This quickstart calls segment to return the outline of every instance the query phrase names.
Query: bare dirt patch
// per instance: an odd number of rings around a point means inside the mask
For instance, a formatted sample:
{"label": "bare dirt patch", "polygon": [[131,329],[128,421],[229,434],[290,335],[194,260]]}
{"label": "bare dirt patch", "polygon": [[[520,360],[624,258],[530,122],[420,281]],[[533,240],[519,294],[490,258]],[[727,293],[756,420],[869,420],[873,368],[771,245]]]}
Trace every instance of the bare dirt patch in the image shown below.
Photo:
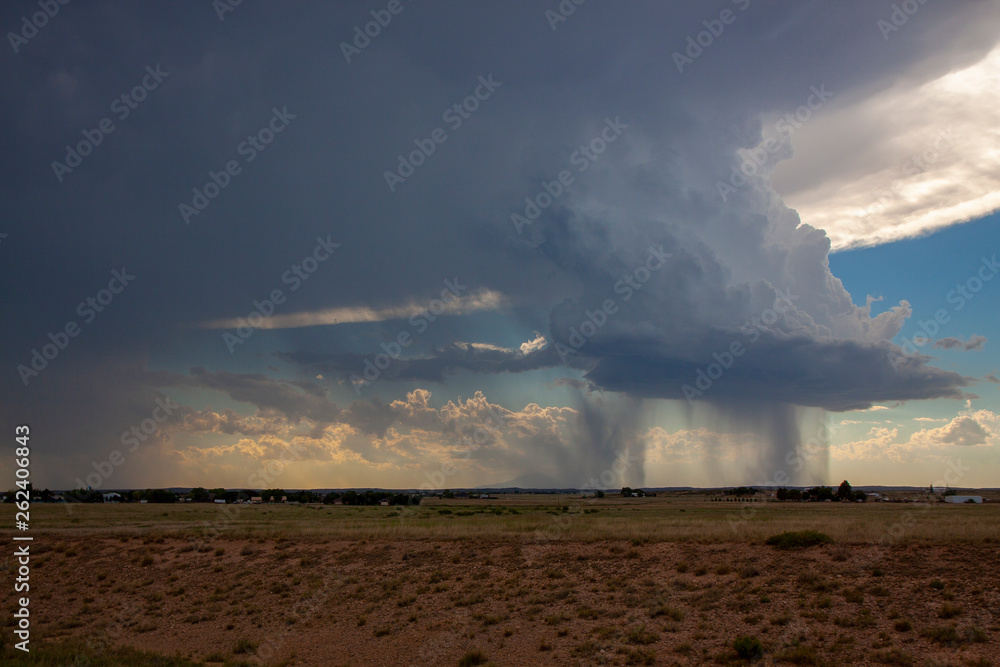
{"label": "bare dirt patch", "polygon": [[754,652],[753,639],[767,664],[832,665],[988,665],[1000,661],[1000,555],[992,545],[901,545],[874,551],[867,546],[832,544],[795,551],[753,544],[644,543],[638,540],[533,543],[529,540],[340,540],[275,538],[217,539],[199,551],[179,537],[55,537],[32,564],[36,642],[86,641],[98,654],[107,647],[128,646],[196,660],[254,664],[317,665],[447,665],[488,663],[499,665],[749,664],[738,653],[733,640],[746,636],[739,649]]}

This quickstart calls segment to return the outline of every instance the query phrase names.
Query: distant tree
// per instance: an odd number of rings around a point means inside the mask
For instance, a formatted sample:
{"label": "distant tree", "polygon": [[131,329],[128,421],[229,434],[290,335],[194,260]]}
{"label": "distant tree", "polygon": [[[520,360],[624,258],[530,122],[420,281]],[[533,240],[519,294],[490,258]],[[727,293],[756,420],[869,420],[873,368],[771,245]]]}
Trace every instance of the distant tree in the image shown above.
{"label": "distant tree", "polygon": [[251,494],[246,491],[240,490],[227,490],[224,495],[224,497],[227,503],[233,503],[239,500],[249,500]]}
{"label": "distant tree", "polygon": [[842,501],[849,500],[851,497],[852,491],[852,487],[850,483],[845,479],[839,486],[837,492],[837,498]]}
{"label": "distant tree", "polygon": [[794,501],[800,501],[803,496],[802,491],[798,489],[787,489],[787,499]]}
{"label": "distant tree", "polygon": [[[9,490],[4,496],[3,503],[13,503],[18,501],[16,495],[18,491],[23,489],[18,488]],[[28,482],[24,490],[30,499],[33,494],[33,487],[31,482]],[[23,494],[20,498],[23,499]]]}
{"label": "distant tree", "polygon": [[171,491],[164,489],[147,490],[147,500],[152,503],[172,503],[176,502],[176,495]]}
{"label": "distant tree", "polygon": [[453,491],[449,489],[445,489],[442,494],[443,499],[444,498],[448,498],[449,499],[454,498],[454,493]]}
{"label": "distant tree", "polygon": [[290,492],[286,495],[289,502],[309,503],[316,501],[317,497],[313,492],[306,490],[295,492]]}
{"label": "distant tree", "polygon": [[867,502],[867,494],[861,490],[857,490],[852,492],[851,499],[855,501]]}
{"label": "distant tree", "polygon": [[190,497],[193,502],[207,502],[209,497],[209,492],[205,488],[201,487],[197,487],[192,489],[190,493]]}
{"label": "distant tree", "polygon": [[788,497],[788,490],[785,488],[779,488],[776,492],[776,496],[777,500],[782,501],[786,501]]}
{"label": "distant tree", "polygon": [[629,487],[623,487],[621,490],[621,496],[624,497],[631,497],[633,490]]}
{"label": "distant tree", "polygon": [[605,494],[603,490],[596,490],[595,493],[595,497],[598,498],[604,498]]}
{"label": "distant tree", "polygon": [[282,489],[266,489],[261,492],[261,497],[263,502],[281,502],[282,497],[287,496],[287,493]]}
{"label": "distant tree", "polygon": [[68,502],[95,503],[104,503],[103,496],[99,491],[89,489],[75,489],[64,494],[64,499]]}
{"label": "distant tree", "polygon": [[805,497],[811,500],[817,501],[832,500],[835,496],[833,489],[831,487],[821,486],[808,489],[803,493]]}
{"label": "distant tree", "polygon": [[646,495],[645,491],[644,490],[640,488],[641,489],[636,489],[635,492],[636,493],[638,497],[645,497]]}

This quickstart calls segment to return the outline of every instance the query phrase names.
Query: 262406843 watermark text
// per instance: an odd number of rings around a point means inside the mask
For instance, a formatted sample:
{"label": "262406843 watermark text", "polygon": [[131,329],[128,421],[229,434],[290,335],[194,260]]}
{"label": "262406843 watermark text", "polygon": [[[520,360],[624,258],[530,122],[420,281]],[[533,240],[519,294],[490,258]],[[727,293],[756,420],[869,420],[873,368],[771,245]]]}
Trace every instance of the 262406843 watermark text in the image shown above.
{"label": "262406843 watermark text", "polygon": [[[15,428],[15,438],[17,446],[15,450],[15,471],[16,481],[15,502],[17,510],[15,517],[15,526],[20,531],[25,532],[29,529],[30,513],[30,449],[29,445],[30,427],[26,425],[20,425]],[[14,592],[20,594],[27,594],[30,589],[30,545],[16,543],[32,541],[32,536],[15,534],[12,539],[17,545],[14,551],[17,570],[14,579]],[[29,597],[19,597],[13,613],[14,623],[14,633],[20,641],[14,645],[19,650],[29,653],[30,631]]]}

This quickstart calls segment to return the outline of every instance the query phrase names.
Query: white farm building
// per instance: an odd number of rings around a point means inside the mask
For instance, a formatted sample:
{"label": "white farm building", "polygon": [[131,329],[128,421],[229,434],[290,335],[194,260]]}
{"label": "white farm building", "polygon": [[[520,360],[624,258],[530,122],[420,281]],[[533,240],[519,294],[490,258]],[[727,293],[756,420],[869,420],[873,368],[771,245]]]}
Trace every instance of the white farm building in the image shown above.
{"label": "white farm building", "polygon": [[962,495],[954,495],[950,496],[946,496],[944,501],[951,503],[966,503],[970,502],[975,503],[983,503],[982,496]]}

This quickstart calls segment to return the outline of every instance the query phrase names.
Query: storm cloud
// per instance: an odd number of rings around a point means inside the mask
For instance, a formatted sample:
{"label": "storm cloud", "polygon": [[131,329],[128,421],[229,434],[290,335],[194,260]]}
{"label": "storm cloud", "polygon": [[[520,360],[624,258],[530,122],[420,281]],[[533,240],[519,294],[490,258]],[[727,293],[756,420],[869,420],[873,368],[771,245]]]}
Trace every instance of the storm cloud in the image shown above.
{"label": "storm cloud", "polygon": [[[926,5],[887,41],[877,24],[893,13],[890,1],[828,3],[743,0],[715,5],[587,2],[553,29],[544,3],[495,1],[411,4],[359,53],[343,50],[373,8],[352,3],[244,4],[220,20],[210,3],[161,8],[104,2],[68,6],[40,34],[0,61],[4,154],[0,187],[8,221],[0,271],[6,290],[2,425],[33,421],[51,444],[37,464],[58,486],[117,443],[121,431],[148,416],[156,397],[174,396],[192,433],[252,437],[298,426],[315,441],[342,427],[383,441],[397,437],[395,415],[418,388],[456,406],[514,376],[540,383],[573,373],[588,389],[563,384],[570,406],[538,406],[564,418],[558,436],[533,421],[533,436],[510,439],[491,470],[530,470],[533,451],[553,467],[575,437],[583,463],[552,475],[577,484],[610,465],[653,398],[708,404],[740,421],[752,403],[764,412],[779,449],[794,448],[797,409],[854,410],[885,401],[964,397],[971,379],[936,367],[927,355],[904,355],[892,341],[912,312],[906,300],[874,312],[876,301],[849,293],[829,268],[830,237],[819,224],[788,207],[772,186],[773,163],[745,169],[748,152],[764,144],[775,118],[806,108],[817,121],[854,109],[899,77],[916,86],[983,60],[996,47],[997,4],[968,0]],[[122,265],[137,276],[89,321],[79,309]],[[725,8],[737,17],[695,55],[689,45]],[[859,142],[874,130],[880,143],[892,143],[892,122],[837,129]],[[117,103],[152,72],[164,72],[134,107]],[[469,286],[450,306],[435,308],[446,280]],[[327,260],[309,263],[318,236],[340,245]],[[70,172],[54,168],[87,141],[94,144]],[[356,450],[382,465],[390,452],[370,442]],[[388,355],[373,381],[354,382],[380,354]],[[793,157],[797,132],[771,152],[781,159]],[[18,25],[20,9],[0,9],[0,24]],[[505,389],[511,415],[528,409]],[[57,345],[70,322],[82,331]],[[115,126],[91,142],[105,117]],[[37,376],[23,379],[38,352]],[[226,331],[245,341],[227,348]],[[404,178],[388,188],[386,172]],[[679,69],[677,52],[692,60]]]}

